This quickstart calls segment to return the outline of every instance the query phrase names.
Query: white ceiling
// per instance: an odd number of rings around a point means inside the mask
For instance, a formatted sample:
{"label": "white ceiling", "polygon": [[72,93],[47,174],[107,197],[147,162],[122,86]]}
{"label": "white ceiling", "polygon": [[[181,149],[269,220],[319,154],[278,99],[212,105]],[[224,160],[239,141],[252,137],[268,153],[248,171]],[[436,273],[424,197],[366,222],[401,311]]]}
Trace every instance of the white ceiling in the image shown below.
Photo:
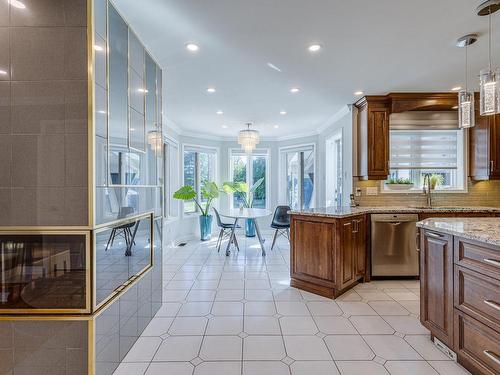
{"label": "white ceiling", "polygon": [[[397,91],[447,91],[455,86],[464,84],[464,50],[455,47],[456,38],[471,32],[480,33],[479,41],[469,48],[470,78],[475,87],[479,70],[487,65],[487,18],[476,16],[475,9],[480,1],[469,0],[186,0],[115,0],[116,5],[163,68],[166,91],[164,114],[185,132],[201,135],[235,136],[245,122],[253,122],[264,137],[280,137],[302,134],[313,134],[344,106],[355,101],[354,91],[362,90],[367,94],[381,94]],[[500,12],[492,17],[494,62],[500,63]],[[192,40],[201,46],[197,53],[187,52],[184,44]],[[320,52],[313,54],[306,49],[313,41],[325,46]],[[293,85],[301,88],[301,93],[293,94],[288,91]],[[217,91],[213,95],[206,92],[208,86],[214,86]],[[268,61],[280,68],[281,73],[269,68]],[[289,112],[284,117],[278,113],[282,110]],[[224,110],[224,115],[216,115],[217,110]]]}

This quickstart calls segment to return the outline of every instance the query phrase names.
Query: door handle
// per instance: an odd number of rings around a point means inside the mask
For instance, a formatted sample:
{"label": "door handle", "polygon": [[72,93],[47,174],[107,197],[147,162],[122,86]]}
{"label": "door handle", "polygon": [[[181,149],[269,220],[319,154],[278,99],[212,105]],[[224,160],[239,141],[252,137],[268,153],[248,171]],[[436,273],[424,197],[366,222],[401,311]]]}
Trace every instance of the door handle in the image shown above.
{"label": "door handle", "polygon": [[498,365],[500,365],[500,358],[497,354],[490,350],[484,350],[483,352],[484,354]]}
{"label": "door handle", "polygon": [[500,261],[494,260],[495,259],[484,258],[483,260],[484,262],[492,265],[498,267],[500,267]]}
{"label": "door handle", "polygon": [[397,226],[401,224],[401,222],[391,222],[388,224],[394,225],[392,226]]}
{"label": "door handle", "polygon": [[420,252],[420,234],[418,231],[415,238],[416,242],[416,248],[417,252]]}
{"label": "door handle", "polygon": [[484,300],[483,302],[489,306],[497,310],[498,311],[500,311],[500,304],[499,304],[494,301],[488,300]]}

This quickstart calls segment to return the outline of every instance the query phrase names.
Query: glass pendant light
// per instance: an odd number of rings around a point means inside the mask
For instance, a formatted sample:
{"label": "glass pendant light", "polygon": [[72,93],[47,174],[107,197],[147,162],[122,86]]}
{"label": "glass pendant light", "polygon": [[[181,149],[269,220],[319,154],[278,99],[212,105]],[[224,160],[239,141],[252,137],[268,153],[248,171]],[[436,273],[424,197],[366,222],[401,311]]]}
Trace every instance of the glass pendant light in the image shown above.
{"label": "glass pendant light", "polygon": [[260,136],[258,131],[250,129],[251,123],[246,123],[247,129],[241,130],[238,136],[238,143],[246,153],[250,153],[254,150],[256,146],[260,141]]}
{"label": "glass pendant light", "polygon": [[459,128],[469,128],[475,126],[475,114],[474,91],[468,91],[468,46],[476,42],[477,38],[477,34],[469,34],[458,39],[456,45],[461,48],[465,48],[465,88],[459,92],[458,97],[458,106]]}
{"label": "glass pendant light", "polygon": [[500,71],[492,69],[491,56],[491,38],[492,34],[491,25],[491,15],[500,9],[500,0],[488,0],[480,5],[477,9],[478,16],[488,16],[489,22],[489,63],[488,68],[482,69],[480,72],[480,115],[492,115],[500,112],[500,82],[498,81],[500,77]]}

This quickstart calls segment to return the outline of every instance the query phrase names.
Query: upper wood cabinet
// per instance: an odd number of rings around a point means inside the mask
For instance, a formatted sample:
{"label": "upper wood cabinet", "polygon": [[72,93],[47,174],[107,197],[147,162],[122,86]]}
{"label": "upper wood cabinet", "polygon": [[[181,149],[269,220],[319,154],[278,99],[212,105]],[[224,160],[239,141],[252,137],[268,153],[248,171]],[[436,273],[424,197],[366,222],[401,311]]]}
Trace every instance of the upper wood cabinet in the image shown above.
{"label": "upper wood cabinet", "polygon": [[357,131],[358,135],[358,177],[367,180],[385,180],[389,174],[389,117],[390,111],[388,99],[384,96],[366,96],[358,101],[355,105],[358,109]]}
{"label": "upper wood cabinet", "polygon": [[389,119],[390,114],[411,111],[453,111],[457,103],[457,93],[391,93],[384,96],[366,96],[360,99],[354,104],[358,110],[357,125],[357,142],[358,170],[356,176],[364,180],[386,180],[390,172],[390,145],[389,132],[390,128]]}
{"label": "upper wood cabinet", "polygon": [[479,180],[500,179],[500,115],[484,116],[480,116],[479,111],[479,97],[477,95],[475,109],[475,119],[476,123],[475,127],[469,129],[469,175],[474,180]]}

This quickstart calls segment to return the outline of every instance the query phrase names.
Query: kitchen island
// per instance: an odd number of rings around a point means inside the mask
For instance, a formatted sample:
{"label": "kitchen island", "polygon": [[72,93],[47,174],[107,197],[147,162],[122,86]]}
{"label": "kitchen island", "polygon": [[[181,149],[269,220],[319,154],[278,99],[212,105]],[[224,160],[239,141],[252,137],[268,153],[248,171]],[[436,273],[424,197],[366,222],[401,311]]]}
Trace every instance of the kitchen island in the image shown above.
{"label": "kitchen island", "polygon": [[369,250],[371,241],[370,228],[370,218],[372,214],[401,214],[410,213],[417,214],[420,220],[430,217],[492,217],[500,215],[500,208],[478,207],[442,207],[432,208],[410,207],[327,207],[291,212],[291,285],[298,288],[330,298],[336,298],[360,282],[370,281],[371,277],[371,254]]}
{"label": "kitchen island", "polygon": [[475,374],[500,374],[500,218],[432,218],[416,223],[420,230],[420,319],[422,324],[431,331],[432,338],[447,347],[451,356],[456,356],[459,363]]}

